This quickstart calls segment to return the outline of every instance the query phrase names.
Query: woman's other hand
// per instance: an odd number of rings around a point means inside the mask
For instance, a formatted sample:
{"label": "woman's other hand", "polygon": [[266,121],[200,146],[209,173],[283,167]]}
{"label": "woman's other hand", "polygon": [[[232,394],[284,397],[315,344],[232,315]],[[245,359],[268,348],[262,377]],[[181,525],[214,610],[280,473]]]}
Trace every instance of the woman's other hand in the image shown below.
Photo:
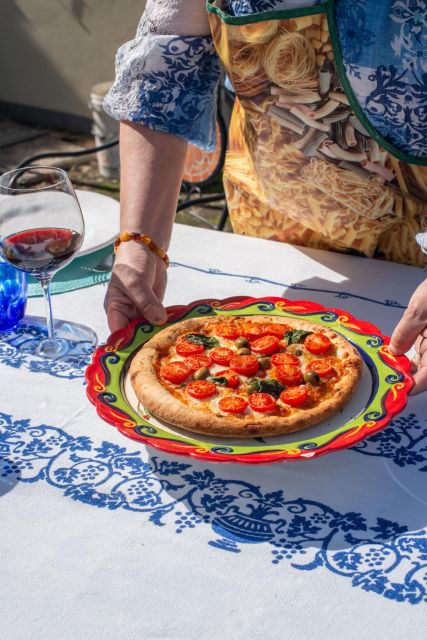
{"label": "woman's other hand", "polygon": [[414,344],[416,349],[416,355],[413,361],[414,377],[415,384],[411,394],[416,394],[427,390],[427,280],[425,280],[415,291],[410,300],[408,307],[400,321],[393,332],[390,344],[390,351],[397,356],[406,353]]}

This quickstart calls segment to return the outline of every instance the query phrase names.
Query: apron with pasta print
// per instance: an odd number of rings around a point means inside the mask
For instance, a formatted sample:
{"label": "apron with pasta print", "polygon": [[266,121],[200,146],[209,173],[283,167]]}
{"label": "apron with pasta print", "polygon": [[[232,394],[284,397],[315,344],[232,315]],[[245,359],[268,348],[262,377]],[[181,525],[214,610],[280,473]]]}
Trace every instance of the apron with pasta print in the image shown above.
{"label": "apron with pasta print", "polygon": [[[271,11],[238,17],[225,14],[222,0],[210,0],[207,6],[215,46],[236,93],[236,100],[229,133],[229,143],[224,173],[224,184],[234,232],[318,248],[349,252],[421,266],[426,258],[415,240],[417,234],[427,228],[427,162],[424,154],[414,156],[386,138],[361,109],[348,77],[348,67],[342,62],[334,2],[297,10]],[[379,99],[377,111],[384,108]]]}

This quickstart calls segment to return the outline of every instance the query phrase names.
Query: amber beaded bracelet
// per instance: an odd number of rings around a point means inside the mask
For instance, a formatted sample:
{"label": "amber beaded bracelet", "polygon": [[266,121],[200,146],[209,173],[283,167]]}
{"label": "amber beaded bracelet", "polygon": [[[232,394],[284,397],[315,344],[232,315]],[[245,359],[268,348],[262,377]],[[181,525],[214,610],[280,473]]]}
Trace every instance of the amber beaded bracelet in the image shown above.
{"label": "amber beaded bracelet", "polygon": [[163,260],[167,268],[169,265],[169,259],[165,251],[156,244],[150,236],[146,234],[142,234],[135,232],[129,232],[125,231],[120,233],[114,243],[114,252],[117,253],[118,248],[122,242],[126,242],[132,240],[145,245],[159,257]]}

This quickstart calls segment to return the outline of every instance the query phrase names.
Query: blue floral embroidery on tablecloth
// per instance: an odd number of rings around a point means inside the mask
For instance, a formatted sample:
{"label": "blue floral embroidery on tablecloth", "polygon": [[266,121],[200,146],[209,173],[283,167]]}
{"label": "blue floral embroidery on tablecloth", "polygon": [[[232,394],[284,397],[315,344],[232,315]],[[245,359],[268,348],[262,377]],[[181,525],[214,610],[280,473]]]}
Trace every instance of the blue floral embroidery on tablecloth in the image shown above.
{"label": "blue floral embroidery on tablecloth", "polygon": [[46,425],[32,426],[30,420],[13,420],[10,415],[0,413],[0,478],[30,483],[43,480],[76,501],[111,510],[124,509],[145,514],[154,525],[174,527],[177,534],[204,524],[210,526],[215,536],[208,543],[216,549],[238,553],[245,544],[265,544],[271,548],[271,563],[287,562],[295,569],[308,571],[323,568],[350,580],[353,586],[399,602],[415,604],[427,601],[427,531],[410,532],[405,524],[378,517],[369,522],[360,512],[341,513],[321,502],[304,498],[288,499],[282,489],[265,493],[260,486],[241,480],[220,478],[213,471],[186,463],[153,456],[150,463],[143,461],[140,453],[105,441],[97,447],[89,437],[73,437],[61,429]]}
{"label": "blue floral embroidery on tablecloth", "polygon": [[92,353],[94,349],[92,345],[82,343],[60,359],[56,361],[49,360],[38,357],[36,352],[38,340],[47,337],[46,330],[26,324],[22,324],[17,327],[1,334],[0,343],[0,363],[15,369],[25,368],[34,373],[45,373],[54,377],[70,379],[79,378],[83,379],[86,368],[90,362]]}
{"label": "blue floral embroidery on tablecloth", "polygon": [[178,267],[201,273],[231,278],[240,279],[249,284],[255,284],[264,283],[274,285],[293,290],[300,290],[331,294],[335,297],[341,299],[345,299],[352,298],[369,302],[387,307],[393,307],[401,309],[406,309],[406,307],[398,301],[391,299],[377,300],[365,296],[344,291],[340,291],[310,287],[302,283],[291,284],[281,281],[273,280],[257,276],[253,276],[236,273],[225,272],[217,268],[211,268],[205,269],[191,265],[175,262],[171,262],[169,267],[174,268]]}
{"label": "blue floral embroidery on tablecloth", "polygon": [[353,447],[352,450],[370,456],[379,456],[389,459],[399,467],[412,466],[416,467],[418,471],[427,472],[427,418],[422,425],[414,414],[410,413],[409,415],[402,416],[391,421],[389,426],[375,435],[361,442]]}

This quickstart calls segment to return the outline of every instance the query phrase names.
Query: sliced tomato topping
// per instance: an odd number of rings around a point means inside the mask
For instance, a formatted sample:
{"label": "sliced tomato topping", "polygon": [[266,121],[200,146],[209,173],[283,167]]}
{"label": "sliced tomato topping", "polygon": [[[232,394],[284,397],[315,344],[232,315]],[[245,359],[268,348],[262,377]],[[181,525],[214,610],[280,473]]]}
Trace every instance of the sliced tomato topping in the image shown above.
{"label": "sliced tomato topping", "polygon": [[193,397],[198,399],[202,399],[210,397],[216,394],[217,388],[215,384],[209,381],[205,380],[197,380],[189,383],[186,387],[187,392]]}
{"label": "sliced tomato topping", "polygon": [[301,384],[303,380],[303,375],[301,370],[298,366],[292,365],[284,365],[277,367],[276,372],[277,377],[280,383],[286,386],[292,386]]}
{"label": "sliced tomato topping", "polygon": [[179,384],[185,380],[191,372],[191,368],[183,361],[173,361],[162,366],[160,372],[162,377],[166,380],[175,384]]}
{"label": "sliced tomato topping", "polygon": [[265,412],[273,410],[275,408],[276,404],[275,398],[271,395],[267,393],[254,393],[249,395],[249,404],[254,411],[261,412]]}
{"label": "sliced tomato topping", "polygon": [[291,387],[283,391],[280,395],[280,400],[285,403],[293,407],[297,407],[303,405],[306,400],[308,396],[307,388],[303,385],[299,386]]}
{"label": "sliced tomato topping", "polygon": [[328,337],[321,333],[312,333],[304,340],[304,345],[310,353],[318,355],[325,353],[329,351],[332,345],[331,341]]}
{"label": "sliced tomato topping", "polygon": [[248,322],[243,326],[242,331],[242,335],[250,340],[254,340],[262,337],[266,335],[263,324],[251,323]]}
{"label": "sliced tomato topping", "polygon": [[307,369],[315,372],[321,377],[328,377],[332,375],[335,370],[334,368],[328,359],[322,360],[313,360],[307,365]]}
{"label": "sliced tomato topping", "polygon": [[284,324],[274,323],[265,323],[263,326],[265,335],[270,335],[275,336],[280,339],[283,339],[284,335],[287,331],[291,330],[290,326]]}
{"label": "sliced tomato topping", "polygon": [[257,371],[259,366],[258,361],[256,357],[251,355],[244,355],[240,356],[234,356],[230,361],[230,368],[237,373],[248,376],[253,376]]}
{"label": "sliced tomato topping", "polygon": [[280,345],[278,337],[269,335],[259,338],[255,340],[251,343],[251,350],[256,353],[268,355],[275,353],[280,350]]}
{"label": "sliced tomato topping", "polygon": [[175,347],[178,354],[184,357],[199,354],[204,352],[204,346],[199,344],[194,343],[185,339],[185,336],[181,336],[177,341]]}
{"label": "sliced tomato topping", "polygon": [[227,386],[231,388],[236,388],[238,387],[240,383],[240,379],[238,375],[233,371],[231,369],[227,369],[227,370],[217,372],[214,377],[225,377],[227,380]]}
{"label": "sliced tomato topping", "polygon": [[298,357],[294,355],[289,353],[285,353],[281,352],[282,353],[277,353],[273,355],[271,361],[273,366],[291,365],[295,365],[300,366],[300,361]]}
{"label": "sliced tomato topping", "polygon": [[204,367],[209,368],[212,362],[210,356],[205,354],[196,355],[190,356],[186,358],[185,363],[190,367],[193,372],[200,368]]}
{"label": "sliced tomato topping", "polygon": [[215,333],[217,336],[225,338],[230,340],[234,340],[238,338],[241,334],[240,329],[235,325],[229,324],[231,325],[220,325],[215,328]]}
{"label": "sliced tomato topping", "polygon": [[219,409],[225,412],[231,413],[235,414],[244,412],[248,404],[248,403],[244,397],[228,395],[223,397],[219,400],[218,405]]}
{"label": "sliced tomato topping", "polygon": [[235,355],[234,351],[226,347],[216,347],[210,351],[211,360],[217,364],[224,365],[230,365],[230,359]]}

